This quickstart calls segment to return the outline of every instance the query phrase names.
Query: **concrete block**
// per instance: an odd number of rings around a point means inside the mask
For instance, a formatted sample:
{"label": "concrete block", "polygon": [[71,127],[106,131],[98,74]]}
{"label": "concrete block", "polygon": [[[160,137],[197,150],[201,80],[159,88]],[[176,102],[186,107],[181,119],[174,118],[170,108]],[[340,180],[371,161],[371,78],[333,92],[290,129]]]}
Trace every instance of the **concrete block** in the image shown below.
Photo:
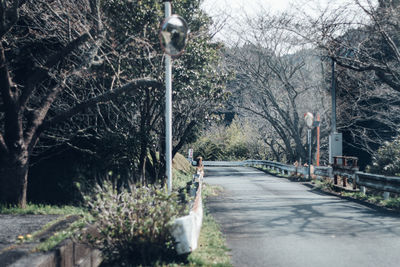
{"label": "concrete block", "polygon": [[77,262],[76,267],[92,267],[92,259],[90,254],[88,255],[86,255],[86,257],[81,258],[79,262]]}
{"label": "concrete block", "polygon": [[384,200],[388,200],[390,197],[390,192],[384,192],[383,195]]}
{"label": "concrete block", "polygon": [[71,240],[67,240],[59,249],[59,257],[60,266],[63,267],[74,267],[74,245],[72,241]]}
{"label": "concrete block", "polygon": [[94,249],[93,251],[92,249],[91,258],[91,267],[97,267],[101,264],[102,260],[102,255],[100,250]]}
{"label": "concrete block", "polygon": [[40,262],[37,263],[36,267],[51,267],[58,266],[57,262],[57,258],[58,258],[55,252],[51,252],[44,255],[40,258]]}
{"label": "concrete block", "polygon": [[85,244],[79,243],[74,243],[74,264],[77,265],[81,262],[89,255],[90,258],[90,256],[91,250],[89,246]]}

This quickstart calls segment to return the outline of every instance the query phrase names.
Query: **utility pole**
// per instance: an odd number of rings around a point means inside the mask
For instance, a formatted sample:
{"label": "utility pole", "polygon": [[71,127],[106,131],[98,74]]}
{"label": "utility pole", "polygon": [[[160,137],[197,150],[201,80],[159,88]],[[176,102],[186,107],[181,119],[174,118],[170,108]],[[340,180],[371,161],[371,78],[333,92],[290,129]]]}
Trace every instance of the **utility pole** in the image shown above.
{"label": "utility pole", "polygon": [[329,136],[329,163],[333,165],[333,157],[336,156],[342,156],[343,152],[342,151],[342,133],[338,133],[337,131],[336,120],[336,88],[335,67],[335,62],[333,58],[334,57],[331,58],[332,78],[331,90],[332,108],[331,128],[331,132]]}

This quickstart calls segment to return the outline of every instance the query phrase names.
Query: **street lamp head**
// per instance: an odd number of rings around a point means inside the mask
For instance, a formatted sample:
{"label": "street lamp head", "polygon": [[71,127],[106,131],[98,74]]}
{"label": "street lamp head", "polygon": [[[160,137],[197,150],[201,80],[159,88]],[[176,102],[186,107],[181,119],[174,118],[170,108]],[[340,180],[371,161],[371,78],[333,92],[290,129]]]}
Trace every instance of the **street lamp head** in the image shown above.
{"label": "street lamp head", "polygon": [[171,56],[177,56],[181,54],[186,46],[186,42],[188,34],[188,26],[185,20],[181,17],[177,15],[171,15],[162,23],[160,32],[159,36],[162,49],[167,54]]}

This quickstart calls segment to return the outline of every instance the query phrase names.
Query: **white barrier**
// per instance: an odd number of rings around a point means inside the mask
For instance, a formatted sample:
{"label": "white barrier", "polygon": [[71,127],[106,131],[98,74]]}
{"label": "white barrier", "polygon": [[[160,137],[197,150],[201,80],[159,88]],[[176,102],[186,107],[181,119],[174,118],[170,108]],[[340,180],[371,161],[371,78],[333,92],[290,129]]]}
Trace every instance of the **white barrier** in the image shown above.
{"label": "white barrier", "polygon": [[191,209],[189,215],[175,219],[172,230],[172,234],[176,242],[176,250],[178,254],[185,254],[189,253],[193,251],[197,248],[202,222],[203,216],[203,212],[201,192],[203,176],[202,172],[198,177],[198,181],[199,185],[196,194],[195,200]]}

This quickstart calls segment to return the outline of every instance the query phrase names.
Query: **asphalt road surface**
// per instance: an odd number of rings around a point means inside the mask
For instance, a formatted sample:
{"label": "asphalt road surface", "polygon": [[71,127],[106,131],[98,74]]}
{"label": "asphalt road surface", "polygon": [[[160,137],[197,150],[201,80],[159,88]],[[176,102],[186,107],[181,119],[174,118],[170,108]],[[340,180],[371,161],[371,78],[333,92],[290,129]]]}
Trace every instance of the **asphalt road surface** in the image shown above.
{"label": "asphalt road surface", "polygon": [[211,213],[221,225],[222,230],[226,237],[228,246],[231,250],[233,266],[269,266],[273,267],[286,266],[322,267],[331,266],[365,267],[400,266],[400,217],[392,214],[378,211],[359,204],[313,191],[304,185],[268,175],[255,169],[246,167],[206,167],[205,183],[222,185],[225,189],[222,194],[207,201],[207,206]]}

